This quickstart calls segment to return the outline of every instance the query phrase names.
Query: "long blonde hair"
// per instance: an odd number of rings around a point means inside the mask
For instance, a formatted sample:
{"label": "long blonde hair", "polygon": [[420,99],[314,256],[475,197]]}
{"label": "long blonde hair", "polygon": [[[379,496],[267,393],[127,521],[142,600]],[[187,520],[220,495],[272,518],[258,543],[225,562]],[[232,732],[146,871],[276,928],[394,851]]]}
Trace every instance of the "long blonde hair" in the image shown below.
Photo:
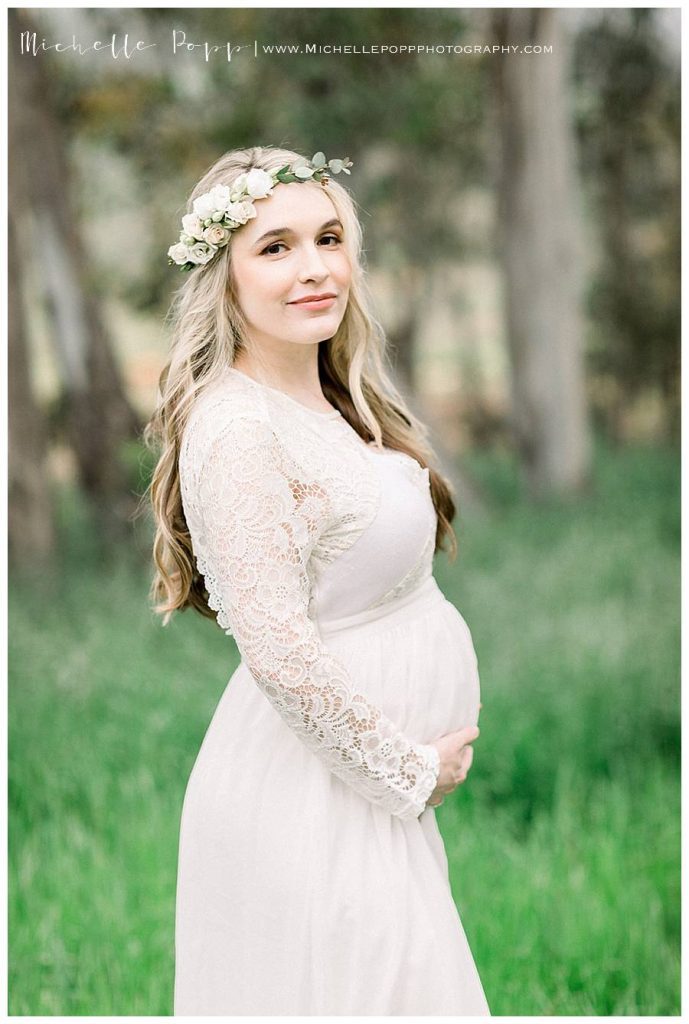
{"label": "long blonde hair", "polygon": [[[210,262],[189,272],[173,298],[168,317],[173,329],[169,358],[160,375],[158,404],[143,433],[144,445],[159,452],[158,460],[141,502],[150,501],[155,522],[153,557],[155,571],[150,594],[155,609],[166,625],[174,611],[192,607],[209,619],[217,616],[210,608],[203,578],[198,572],[182,505],[178,461],[181,439],[193,404],[200,392],[214,382],[246,345],[247,329],[236,297],[232,275],[232,240]],[[345,188],[331,178],[326,187],[343,226],[343,238],[352,268],[348,305],[334,337],[319,343],[318,366],[323,393],[362,438],[408,454],[429,470],[432,499],[438,516],[435,550],[444,549],[444,539],[449,539],[451,561],[456,557],[457,545],[451,521],[456,513],[450,482],[429,464],[434,454],[427,438],[427,428],[412,414],[391,380],[386,363],[385,332],[373,315],[361,261],[362,231],[354,202]],[[277,147],[257,147],[226,152],[202,177],[190,195],[187,208],[190,212],[193,200],[217,184],[231,185],[237,176],[255,167],[271,172],[299,158],[300,154]]]}

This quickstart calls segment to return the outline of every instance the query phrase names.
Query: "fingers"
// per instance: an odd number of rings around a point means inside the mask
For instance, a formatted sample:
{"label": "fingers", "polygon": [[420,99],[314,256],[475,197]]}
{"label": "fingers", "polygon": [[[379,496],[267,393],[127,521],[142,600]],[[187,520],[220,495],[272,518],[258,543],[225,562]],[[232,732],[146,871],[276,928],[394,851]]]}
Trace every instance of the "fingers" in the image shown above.
{"label": "fingers", "polygon": [[460,757],[460,766],[457,778],[457,784],[460,784],[465,781],[473,761],[474,749],[468,745],[463,748]]}

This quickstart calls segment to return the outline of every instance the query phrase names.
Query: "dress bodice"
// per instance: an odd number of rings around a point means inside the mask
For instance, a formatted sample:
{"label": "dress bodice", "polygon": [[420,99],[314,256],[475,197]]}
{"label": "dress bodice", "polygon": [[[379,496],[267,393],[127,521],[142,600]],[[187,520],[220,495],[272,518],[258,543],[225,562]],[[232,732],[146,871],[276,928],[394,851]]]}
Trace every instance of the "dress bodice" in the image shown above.
{"label": "dress bodice", "polygon": [[[225,417],[239,415],[247,406],[270,422],[295,462],[328,493],[323,505],[322,528],[315,539],[308,567],[311,583],[309,614],[318,622],[378,607],[415,589],[431,574],[438,518],[430,495],[429,472],[408,454],[365,443],[338,411],[319,412],[306,407],[284,393],[255,381],[239,371],[229,370],[224,381],[206,396],[188,427],[183,450],[188,465],[193,448],[207,443],[222,430]],[[186,499],[194,516],[193,499],[187,487]],[[193,461],[198,463],[198,449]]]}

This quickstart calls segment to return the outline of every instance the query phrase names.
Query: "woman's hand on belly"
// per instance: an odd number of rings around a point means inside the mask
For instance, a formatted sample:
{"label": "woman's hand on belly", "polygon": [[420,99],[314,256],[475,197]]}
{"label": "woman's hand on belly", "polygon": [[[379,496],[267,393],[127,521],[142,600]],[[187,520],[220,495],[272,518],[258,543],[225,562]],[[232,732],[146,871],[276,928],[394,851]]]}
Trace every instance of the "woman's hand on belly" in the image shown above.
{"label": "woman's hand on belly", "polygon": [[443,736],[432,743],[439,752],[440,768],[436,787],[427,801],[427,806],[439,806],[445,797],[455,789],[459,784],[465,780],[473,760],[473,748],[470,744],[479,736],[480,732],[478,726],[468,726]]}

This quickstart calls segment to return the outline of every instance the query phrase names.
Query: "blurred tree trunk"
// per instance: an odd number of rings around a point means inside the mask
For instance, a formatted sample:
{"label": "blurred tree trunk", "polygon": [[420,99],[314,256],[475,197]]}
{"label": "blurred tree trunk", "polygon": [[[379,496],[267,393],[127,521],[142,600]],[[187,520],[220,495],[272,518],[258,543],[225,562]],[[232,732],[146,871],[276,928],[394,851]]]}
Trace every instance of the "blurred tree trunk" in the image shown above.
{"label": "blurred tree trunk", "polygon": [[103,537],[121,531],[135,504],[135,496],[130,492],[126,469],[118,455],[123,440],[137,436],[142,426],[127,399],[88,270],[88,263],[78,230],[76,212],[70,196],[70,171],[62,129],[51,106],[52,85],[44,71],[45,55],[21,56],[18,52],[20,32],[33,30],[26,12],[10,8],[11,115],[16,141],[9,155],[16,175],[23,175],[34,226],[33,254],[48,308],[66,406],[66,427],[68,440],[75,454],[81,483],[99,517]]}
{"label": "blurred tree trunk", "polygon": [[16,210],[17,192],[14,176],[10,174],[8,242],[8,392],[10,397],[8,423],[8,524],[9,556],[12,563],[23,569],[43,569],[54,553],[55,537],[53,506],[48,474],[46,470],[47,436],[44,419],[32,391],[23,302],[20,255],[18,250]]}
{"label": "blurred tree trunk", "polygon": [[419,331],[420,310],[424,305],[424,299],[431,289],[433,271],[409,264],[395,272],[400,304],[402,311],[397,326],[388,332],[388,340],[391,350],[391,361],[394,367],[395,385],[400,389],[415,416],[429,427],[433,448],[437,455],[440,471],[448,477],[455,491],[458,510],[462,513],[466,511],[478,512],[486,507],[488,500],[483,489],[450,450],[445,440],[445,428],[444,415],[440,414],[431,402],[425,400],[416,380],[417,348],[416,343]]}
{"label": "blurred tree trunk", "polygon": [[498,223],[504,272],[507,330],[512,368],[513,426],[529,490],[534,498],[554,492],[577,492],[589,482],[591,449],[586,400],[581,306],[582,256],[580,247],[578,193],[573,135],[567,104],[567,42],[557,10],[508,8],[493,11],[492,20],[497,41],[503,45],[552,44],[553,53],[504,53],[496,61],[501,144]]}

